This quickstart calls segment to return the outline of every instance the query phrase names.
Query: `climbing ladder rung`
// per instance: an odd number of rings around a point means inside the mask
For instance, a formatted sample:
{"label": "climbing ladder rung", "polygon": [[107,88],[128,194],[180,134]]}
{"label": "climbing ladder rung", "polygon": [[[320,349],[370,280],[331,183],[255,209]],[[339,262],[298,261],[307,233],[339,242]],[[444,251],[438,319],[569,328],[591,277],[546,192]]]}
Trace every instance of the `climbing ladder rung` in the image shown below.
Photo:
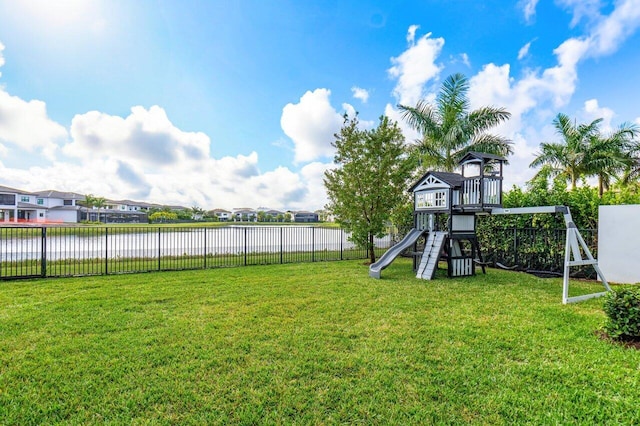
{"label": "climbing ladder rung", "polygon": [[430,280],[433,276],[438,263],[438,259],[444,243],[446,234],[445,232],[433,232],[429,234],[421,260],[416,277]]}
{"label": "climbing ladder rung", "polygon": [[594,265],[598,263],[597,260],[593,259],[595,260],[584,260],[570,261],[566,263],[566,266],[579,266],[590,265]]}

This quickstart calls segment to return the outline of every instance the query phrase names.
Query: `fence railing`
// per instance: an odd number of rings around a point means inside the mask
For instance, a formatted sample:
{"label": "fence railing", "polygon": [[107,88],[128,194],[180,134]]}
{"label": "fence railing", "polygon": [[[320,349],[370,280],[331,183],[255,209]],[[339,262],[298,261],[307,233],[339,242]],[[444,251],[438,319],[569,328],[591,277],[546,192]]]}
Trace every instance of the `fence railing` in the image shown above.
{"label": "fence railing", "polygon": [[[485,262],[496,263],[521,271],[555,273],[559,274],[563,273],[566,238],[566,229],[512,228],[497,228],[493,227],[478,233],[482,252]],[[597,229],[584,229],[579,231],[591,252],[597,259]],[[572,275],[595,278],[595,272],[591,266],[579,268],[572,268]]]}
{"label": "fence railing", "polygon": [[[499,264],[518,271],[526,271],[549,275],[562,274],[564,266],[566,235],[566,229],[556,229],[487,227],[477,231],[477,233],[484,262],[492,266]],[[597,229],[584,229],[579,231],[593,255],[597,258]],[[572,275],[590,278],[596,278],[595,270],[590,266],[576,268],[572,268]],[[403,229],[393,236],[397,243],[405,235],[408,229]]]}
{"label": "fence railing", "polygon": [[[276,264],[357,259],[369,258],[368,250],[356,247],[349,239],[349,235],[343,229],[300,226],[237,226],[215,227],[96,227],[88,228],[66,227],[0,227],[0,279],[99,275],[141,272],[214,268],[268,264]],[[374,241],[381,253],[393,244],[394,237],[390,234]]]}

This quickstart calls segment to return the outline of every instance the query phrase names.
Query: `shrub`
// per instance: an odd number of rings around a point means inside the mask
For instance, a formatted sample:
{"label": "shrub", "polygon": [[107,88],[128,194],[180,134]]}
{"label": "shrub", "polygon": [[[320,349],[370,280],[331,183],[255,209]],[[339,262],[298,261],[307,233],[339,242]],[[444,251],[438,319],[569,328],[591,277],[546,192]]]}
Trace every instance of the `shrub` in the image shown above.
{"label": "shrub", "polygon": [[618,290],[610,292],[605,298],[604,307],[604,311],[608,318],[608,320],[605,326],[605,330],[611,338],[619,340],[631,340],[640,339],[640,287],[625,287]]}

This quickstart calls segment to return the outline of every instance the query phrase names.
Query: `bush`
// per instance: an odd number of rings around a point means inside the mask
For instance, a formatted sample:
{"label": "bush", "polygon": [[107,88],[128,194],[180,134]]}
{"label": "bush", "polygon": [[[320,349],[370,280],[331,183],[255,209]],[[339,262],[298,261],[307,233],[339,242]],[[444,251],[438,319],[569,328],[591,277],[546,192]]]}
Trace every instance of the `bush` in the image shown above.
{"label": "bush", "polygon": [[605,298],[604,307],[604,311],[608,318],[608,320],[605,326],[605,330],[611,338],[619,340],[633,340],[640,339],[640,287],[625,287],[618,290],[610,292]]}

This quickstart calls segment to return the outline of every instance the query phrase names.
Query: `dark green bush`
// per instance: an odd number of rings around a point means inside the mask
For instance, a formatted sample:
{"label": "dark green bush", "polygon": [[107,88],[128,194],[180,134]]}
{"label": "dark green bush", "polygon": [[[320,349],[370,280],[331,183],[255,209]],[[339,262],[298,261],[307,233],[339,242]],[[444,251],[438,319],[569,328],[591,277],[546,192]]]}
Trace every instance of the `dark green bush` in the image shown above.
{"label": "dark green bush", "polygon": [[608,318],[608,320],[605,326],[605,330],[611,338],[619,340],[631,340],[640,339],[640,287],[625,287],[611,292],[606,296],[604,304],[604,311]]}

